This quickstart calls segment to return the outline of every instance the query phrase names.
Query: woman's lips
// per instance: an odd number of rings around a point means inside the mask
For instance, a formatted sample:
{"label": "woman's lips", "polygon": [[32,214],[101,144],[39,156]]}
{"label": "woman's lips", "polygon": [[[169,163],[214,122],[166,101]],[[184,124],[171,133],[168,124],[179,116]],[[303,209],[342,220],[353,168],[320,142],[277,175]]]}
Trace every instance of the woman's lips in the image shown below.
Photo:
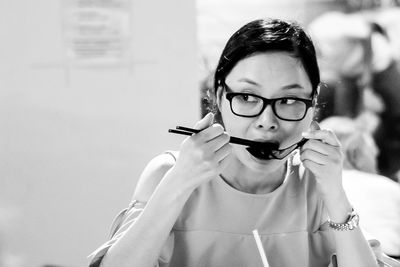
{"label": "woman's lips", "polygon": [[[279,148],[279,143],[277,142],[262,142],[262,145],[252,146],[246,148],[249,153],[253,156],[259,159],[264,160],[272,159],[274,158],[272,155],[272,151],[280,149]],[[259,140],[256,141],[260,142]]]}

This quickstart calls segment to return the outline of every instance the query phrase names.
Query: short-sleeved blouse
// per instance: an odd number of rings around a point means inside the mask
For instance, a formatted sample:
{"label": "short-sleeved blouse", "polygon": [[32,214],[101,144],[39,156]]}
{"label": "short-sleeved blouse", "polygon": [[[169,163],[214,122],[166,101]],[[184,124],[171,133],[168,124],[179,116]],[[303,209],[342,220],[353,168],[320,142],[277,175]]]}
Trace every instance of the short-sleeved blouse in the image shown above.
{"label": "short-sleeved blouse", "polygon": [[[332,230],[327,225],[327,215],[323,203],[316,190],[316,181],[310,172],[302,170],[299,165],[294,165],[289,159],[286,177],[283,183],[271,193],[265,194],[251,194],[234,189],[220,176],[202,185],[195,190],[185,204],[159,256],[158,267],[184,267],[204,266],[217,267],[221,266],[242,267],[263,266],[261,258],[252,232],[256,229],[260,236],[269,265],[283,267],[304,267],[335,266],[335,247]],[[124,210],[114,221],[111,239],[92,254],[91,266],[98,266],[110,246],[118,240],[135,220],[144,208],[144,204],[133,201],[128,209]]]}
{"label": "short-sleeved blouse", "polygon": [[263,266],[252,231],[257,229],[263,244],[266,256],[270,266],[291,267],[328,266],[334,251],[333,236],[329,229],[322,224],[327,220],[322,202],[316,193],[315,186],[315,181],[307,171],[301,177],[298,166],[289,166],[286,177],[282,185],[269,194],[251,194],[238,191],[226,183],[221,176],[195,190],[185,205],[178,219],[173,228],[173,242],[171,242],[170,257],[165,257],[165,263],[160,262],[160,266]]}

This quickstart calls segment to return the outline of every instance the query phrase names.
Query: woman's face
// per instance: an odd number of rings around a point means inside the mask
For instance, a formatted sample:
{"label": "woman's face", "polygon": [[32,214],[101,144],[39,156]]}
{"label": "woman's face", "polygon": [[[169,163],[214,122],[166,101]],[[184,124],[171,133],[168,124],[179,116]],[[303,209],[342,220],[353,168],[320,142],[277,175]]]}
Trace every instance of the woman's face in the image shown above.
{"label": "woman's face", "polygon": [[[307,99],[311,99],[312,91],[312,86],[300,60],[293,57],[288,53],[282,52],[268,52],[264,53],[259,53],[239,61],[225,79],[225,84],[234,92],[254,94],[269,99],[284,97],[293,97]],[[232,113],[229,102],[226,98],[226,90],[219,88],[218,93],[219,107],[226,131],[231,135],[247,139],[265,142],[278,142],[281,149],[288,147],[298,142],[302,139],[301,133],[307,130],[312,120],[313,113],[313,109],[308,109],[307,113],[303,120],[299,121],[287,121],[277,118],[269,104],[262,113],[256,117],[241,117]],[[262,160],[253,156],[247,151],[245,146],[233,145],[233,155],[243,163],[258,168],[267,166],[272,164],[276,165],[286,161],[278,160]]]}

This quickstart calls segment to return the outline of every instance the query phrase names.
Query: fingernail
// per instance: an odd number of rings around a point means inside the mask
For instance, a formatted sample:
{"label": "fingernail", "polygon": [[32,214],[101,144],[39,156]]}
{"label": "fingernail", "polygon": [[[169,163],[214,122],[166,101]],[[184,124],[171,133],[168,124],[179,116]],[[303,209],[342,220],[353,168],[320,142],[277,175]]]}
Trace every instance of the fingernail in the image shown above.
{"label": "fingernail", "polygon": [[310,125],[310,129],[313,130],[320,130],[321,129],[319,125],[316,121],[312,121]]}
{"label": "fingernail", "polygon": [[209,119],[210,117],[211,115],[212,117],[212,113],[211,112],[207,113],[204,117],[204,118]]}

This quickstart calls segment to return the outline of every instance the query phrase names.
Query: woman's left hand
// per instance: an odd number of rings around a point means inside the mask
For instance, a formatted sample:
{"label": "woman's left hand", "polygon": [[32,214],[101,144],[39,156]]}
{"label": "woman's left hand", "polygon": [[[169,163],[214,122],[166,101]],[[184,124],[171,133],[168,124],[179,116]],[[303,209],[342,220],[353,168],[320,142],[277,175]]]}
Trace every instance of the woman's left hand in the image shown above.
{"label": "woman's left hand", "polygon": [[343,192],[342,179],[343,154],[341,149],[341,145],[335,134],[331,130],[320,129],[320,128],[317,122],[313,121],[311,124],[310,131],[303,133],[304,138],[309,139],[302,147],[300,151],[300,158],[305,168],[309,169],[315,176],[319,190],[325,200],[335,201],[341,197]]}

